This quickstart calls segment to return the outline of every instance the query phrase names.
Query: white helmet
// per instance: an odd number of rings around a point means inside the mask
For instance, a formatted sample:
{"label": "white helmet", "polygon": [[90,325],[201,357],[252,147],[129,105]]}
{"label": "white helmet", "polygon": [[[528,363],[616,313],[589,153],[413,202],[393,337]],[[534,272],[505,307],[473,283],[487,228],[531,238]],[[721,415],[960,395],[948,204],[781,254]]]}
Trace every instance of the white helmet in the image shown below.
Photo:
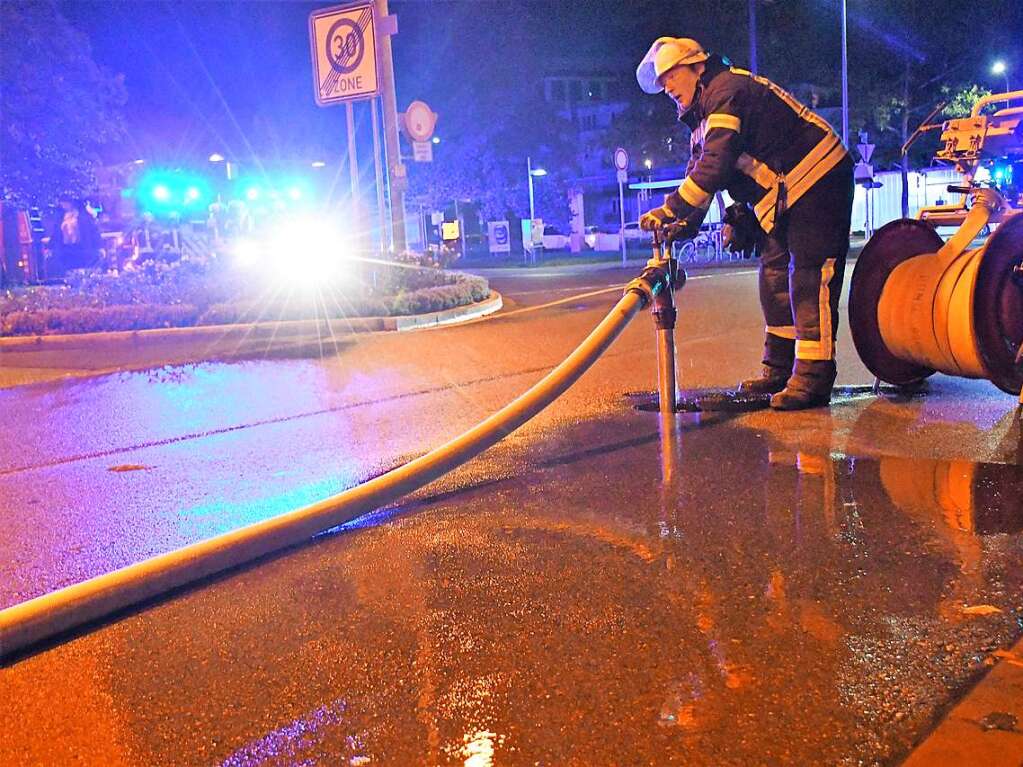
{"label": "white helmet", "polygon": [[662,92],[663,88],[658,79],[665,73],[677,66],[700,63],[707,60],[710,56],[697,41],[687,38],[659,37],[652,45],[637,68],[636,76],[641,89],[648,94],[654,94]]}

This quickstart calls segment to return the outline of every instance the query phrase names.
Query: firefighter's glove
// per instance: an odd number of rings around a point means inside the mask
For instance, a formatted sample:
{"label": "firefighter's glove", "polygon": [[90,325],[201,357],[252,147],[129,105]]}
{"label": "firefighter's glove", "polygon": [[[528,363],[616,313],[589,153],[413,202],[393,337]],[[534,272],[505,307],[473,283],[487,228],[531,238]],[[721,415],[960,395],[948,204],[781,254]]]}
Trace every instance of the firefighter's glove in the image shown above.
{"label": "firefighter's glove", "polygon": [[640,228],[647,231],[658,231],[667,224],[675,221],[677,217],[675,212],[666,204],[653,209],[642,215],[639,220]]}
{"label": "firefighter's glove", "polygon": [[685,241],[693,239],[699,231],[699,226],[688,220],[683,219],[667,223],[662,231],[664,236],[664,242],[669,243],[680,241]]}
{"label": "firefighter's glove", "polygon": [[722,238],[723,245],[729,252],[742,254],[750,258],[762,231],[755,215],[748,205],[741,203],[735,203],[726,209],[723,221]]}

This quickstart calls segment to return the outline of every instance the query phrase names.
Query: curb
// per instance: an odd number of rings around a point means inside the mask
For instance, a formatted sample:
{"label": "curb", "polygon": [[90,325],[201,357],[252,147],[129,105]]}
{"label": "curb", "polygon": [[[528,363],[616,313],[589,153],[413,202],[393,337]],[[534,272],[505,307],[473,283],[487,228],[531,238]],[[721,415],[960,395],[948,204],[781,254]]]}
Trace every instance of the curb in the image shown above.
{"label": "curb", "polygon": [[481,302],[429,314],[402,316],[385,318],[394,322],[394,330],[401,332],[410,330],[454,324],[467,321],[492,314],[500,310],[503,306],[503,296],[499,293],[492,290],[489,297]]}
{"label": "curb", "polygon": [[377,317],[323,320],[299,320],[222,325],[56,335],[15,336],[0,338],[0,352],[21,352],[116,348],[133,348],[182,341],[207,341],[211,343],[240,338],[249,340],[287,339],[319,332],[327,325],[331,334],[344,334],[368,332],[399,332],[463,322],[497,312],[503,305],[503,296],[492,290],[490,296],[482,302],[426,314],[391,317]]}
{"label": "curb", "polygon": [[912,750],[900,767],[955,767],[972,764],[990,767],[1018,767],[1023,764],[1023,694],[1023,640],[1018,640],[1010,650],[995,653],[999,661],[947,714],[930,734]]}

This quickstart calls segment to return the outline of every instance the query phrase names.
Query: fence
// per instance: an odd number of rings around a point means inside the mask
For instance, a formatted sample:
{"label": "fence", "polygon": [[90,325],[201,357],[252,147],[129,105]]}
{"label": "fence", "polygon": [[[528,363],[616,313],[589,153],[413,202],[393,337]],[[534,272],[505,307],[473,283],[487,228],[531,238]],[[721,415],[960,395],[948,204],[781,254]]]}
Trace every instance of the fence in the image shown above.
{"label": "fence", "polygon": [[[902,183],[900,171],[887,171],[875,175],[875,180],[881,184],[879,188],[868,190],[860,184],[856,186],[852,215],[852,231],[857,232],[874,230],[889,222],[902,217]],[[956,200],[958,196],[949,194],[946,189],[949,184],[962,184],[962,174],[950,168],[941,168],[908,173],[909,195],[909,217],[915,217],[922,207]],[[867,225],[867,207],[869,193],[871,225]]]}

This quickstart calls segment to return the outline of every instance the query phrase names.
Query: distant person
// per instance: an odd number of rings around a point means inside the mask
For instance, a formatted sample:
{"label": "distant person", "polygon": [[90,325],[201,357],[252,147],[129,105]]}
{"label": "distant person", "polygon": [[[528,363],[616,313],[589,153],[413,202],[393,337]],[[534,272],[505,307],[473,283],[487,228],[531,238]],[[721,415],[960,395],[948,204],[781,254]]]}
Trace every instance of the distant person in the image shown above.
{"label": "distant person", "polygon": [[98,225],[92,214],[83,202],[66,195],[59,198],[58,218],[51,240],[51,246],[53,257],[47,269],[47,277],[63,277],[69,270],[95,267],[99,262],[101,239]]}
{"label": "distant person", "polygon": [[208,207],[207,229],[215,246],[219,247],[222,243],[224,237],[227,212],[226,206],[222,203],[219,198],[211,203]]}
{"label": "distant person", "polygon": [[741,393],[772,393],[771,408],[795,410],[828,405],[836,376],[835,349],[839,302],[848,250],[853,190],[852,163],[843,143],[825,121],[773,82],[732,66],[721,56],[709,54],[693,39],[662,37],[655,41],[637,69],[638,83],[646,93],[667,92],[677,106],[679,119],[692,130],[693,157],[682,186],[665,198],[665,204],[646,213],[639,221],[643,229],[653,230],[670,221],[681,220],[697,229],[715,193],[725,188],[733,199],[753,206],[747,221],[760,256],[760,300],[767,327],[762,375],[739,383]]}

